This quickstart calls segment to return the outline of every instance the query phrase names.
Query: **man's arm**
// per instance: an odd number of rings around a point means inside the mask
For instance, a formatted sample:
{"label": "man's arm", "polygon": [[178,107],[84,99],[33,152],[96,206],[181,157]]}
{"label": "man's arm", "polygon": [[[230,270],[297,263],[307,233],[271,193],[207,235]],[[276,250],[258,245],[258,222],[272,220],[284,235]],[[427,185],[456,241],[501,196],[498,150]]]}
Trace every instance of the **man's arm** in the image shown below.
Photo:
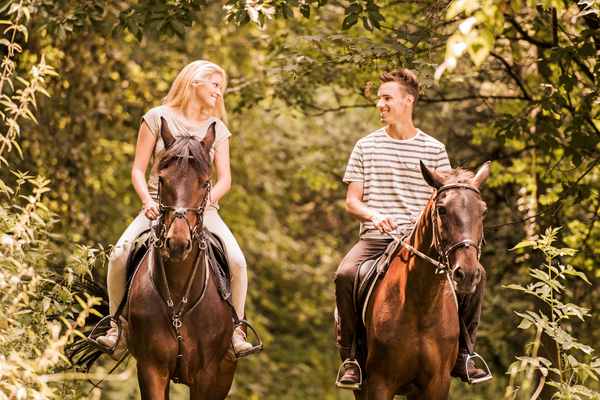
{"label": "man's arm", "polygon": [[398,226],[391,217],[370,209],[362,202],[364,183],[362,182],[350,182],[348,189],[346,203],[346,210],[349,215],[362,222],[372,222],[375,227],[382,233],[391,231],[397,228]]}

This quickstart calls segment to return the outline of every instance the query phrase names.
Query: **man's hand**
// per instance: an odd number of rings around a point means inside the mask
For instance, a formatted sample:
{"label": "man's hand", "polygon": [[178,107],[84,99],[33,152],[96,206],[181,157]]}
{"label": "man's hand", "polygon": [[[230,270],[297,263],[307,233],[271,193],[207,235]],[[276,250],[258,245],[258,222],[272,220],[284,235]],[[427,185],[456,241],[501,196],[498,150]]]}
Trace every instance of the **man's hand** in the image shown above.
{"label": "man's hand", "polygon": [[373,224],[380,232],[382,235],[386,232],[390,232],[396,229],[398,226],[390,216],[384,215],[376,211],[369,212],[369,219]]}

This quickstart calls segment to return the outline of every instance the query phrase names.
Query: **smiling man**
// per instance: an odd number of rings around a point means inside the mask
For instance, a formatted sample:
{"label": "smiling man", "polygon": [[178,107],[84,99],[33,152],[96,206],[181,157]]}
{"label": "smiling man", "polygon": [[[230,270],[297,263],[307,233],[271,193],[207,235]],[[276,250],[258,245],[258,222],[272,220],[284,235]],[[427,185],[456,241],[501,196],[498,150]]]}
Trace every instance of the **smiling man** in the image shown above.
{"label": "smiling man", "polygon": [[[381,73],[377,107],[381,113],[381,122],[386,126],[370,134],[357,142],[350,157],[343,181],[349,184],[345,208],[350,216],[360,221],[360,239],[342,261],[335,275],[336,299],[338,314],[338,345],[345,369],[345,374],[340,380],[340,387],[356,390],[360,389],[359,369],[355,363],[350,362],[350,352],[358,320],[353,301],[353,288],[357,270],[362,261],[383,252],[392,240],[386,233],[397,228],[403,229],[416,219],[429,200],[433,190],[423,179],[420,172],[419,161],[423,161],[428,168],[435,171],[451,168],[444,144],[414,127],[412,113],[419,96],[419,81],[415,74],[406,69]],[[483,283],[472,297],[469,316],[462,313],[473,340],[478,323],[483,295]],[[465,361],[466,353],[462,349],[453,374],[466,380]],[[469,376],[486,374],[470,365]]]}

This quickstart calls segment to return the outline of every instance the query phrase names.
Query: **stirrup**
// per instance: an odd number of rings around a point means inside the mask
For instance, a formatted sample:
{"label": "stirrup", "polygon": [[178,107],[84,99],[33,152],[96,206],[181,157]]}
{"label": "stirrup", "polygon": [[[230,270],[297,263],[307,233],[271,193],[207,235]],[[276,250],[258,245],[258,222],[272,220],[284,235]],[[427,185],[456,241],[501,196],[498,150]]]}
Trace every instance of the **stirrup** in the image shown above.
{"label": "stirrup", "polygon": [[243,357],[259,352],[263,350],[264,346],[257,332],[253,326],[247,321],[243,319],[240,319],[238,324],[234,325],[234,330],[243,325],[248,327],[253,332],[257,339],[259,343],[255,346],[249,349],[244,351],[238,352],[233,344],[233,337],[231,341],[231,346],[233,350],[235,357],[236,361]]}
{"label": "stirrup", "polygon": [[[115,319],[112,315],[108,315],[100,320],[95,326],[87,337],[86,342],[102,351],[103,352],[109,354],[113,354],[115,350],[119,343],[121,336],[122,332],[122,328],[120,319]],[[114,322],[117,326],[117,339],[113,347],[109,347],[98,342],[97,339],[98,337],[102,336],[103,327],[106,325],[111,326],[110,322]]]}
{"label": "stirrup", "polygon": [[[465,363],[465,367],[468,383],[470,385],[481,383],[492,379],[493,377],[491,373],[487,364],[483,358],[474,351],[472,355],[468,354]],[[487,375],[480,378],[470,378],[468,368],[468,363],[472,358],[477,358],[481,360],[484,364]]]}
{"label": "stirrup", "polygon": [[[362,370],[359,363],[355,360],[349,358],[343,361],[338,371],[335,384],[336,387],[342,389],[356,390],[360,390],[362,386]],[[345,371],[347,365],[354,364],[358,367],[359,373],[359,384],[354,384],[342,383],[340,380],[340,373],[342,372],[342,368]]]}

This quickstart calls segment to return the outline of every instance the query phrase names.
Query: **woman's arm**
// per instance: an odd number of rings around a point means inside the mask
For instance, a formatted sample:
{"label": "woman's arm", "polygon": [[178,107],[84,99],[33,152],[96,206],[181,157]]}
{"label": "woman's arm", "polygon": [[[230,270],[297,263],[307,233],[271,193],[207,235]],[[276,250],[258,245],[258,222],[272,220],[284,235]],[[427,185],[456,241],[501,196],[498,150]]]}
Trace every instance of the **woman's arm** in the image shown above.
{"label": "woman's arm", "polygon": [[229,138],[217,147],[215,149],[214,161],[217,175],[217,181],[210,193],[210,204],[214,204],[228,192],[231,187],[231,174],[230,167],[229,144]]}
{"label": "woman's arm", "polygon": [[132,179],[133,185],[138,195],[143,203],[146,217],[153,220],[159,216],[159,206],[151,197],[148,190],[145,174],[155,147],[157,139],[152,133],[145,121],[143,121],[139,131],[134,164],[132,170]]}

